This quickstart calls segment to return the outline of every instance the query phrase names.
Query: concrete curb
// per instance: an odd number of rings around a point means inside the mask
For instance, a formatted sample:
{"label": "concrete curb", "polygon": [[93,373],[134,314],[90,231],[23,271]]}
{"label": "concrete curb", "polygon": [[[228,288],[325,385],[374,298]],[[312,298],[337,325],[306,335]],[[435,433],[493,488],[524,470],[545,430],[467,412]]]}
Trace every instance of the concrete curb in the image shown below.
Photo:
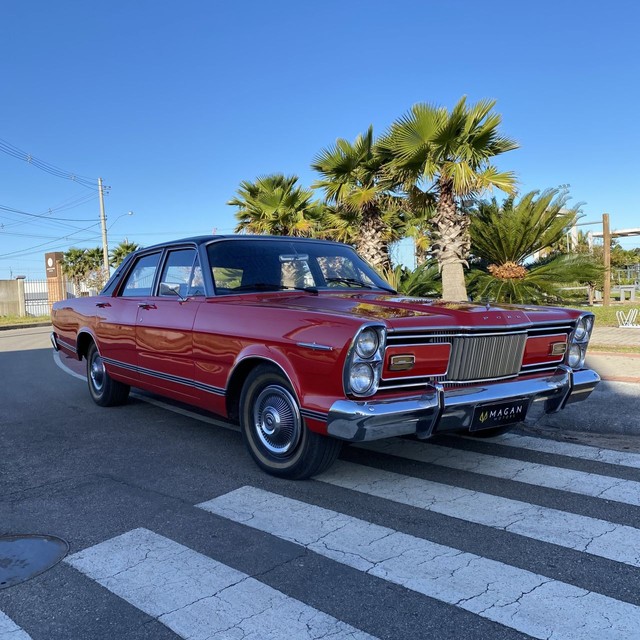
{"label": "concrete curb", "polygon": [[591,348],[591,344],[586,356],[596,356],[621,357],[636,358],[640,358],[640,353],[630,353],[610,351],[602,351],[595,349]]}
{"label": "concrete curb", "polygon": [[51,326],[51,322],[36,322],[32,323],[28,323],[12,325],[0,325],[0,331],[20,329],[27,328],[46,327]]}
{"label": "concrete curb", "polygon": [[620,382],[636,384],[640,384],[640,378],[638,377],[611,376],[607,376],[606,374],[601,376],[602,381]]}

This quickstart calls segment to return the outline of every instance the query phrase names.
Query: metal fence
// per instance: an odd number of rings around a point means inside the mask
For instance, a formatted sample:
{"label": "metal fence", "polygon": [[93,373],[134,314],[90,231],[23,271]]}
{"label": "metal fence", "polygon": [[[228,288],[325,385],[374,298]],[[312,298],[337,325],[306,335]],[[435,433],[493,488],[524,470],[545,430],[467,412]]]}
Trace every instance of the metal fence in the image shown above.
{"label": "metal fence", "polygon": [[[42,316],[50,314],[51,308],[49,301],[48,285],[47,280],[24,280],[24,287],[25,309],[27,316]],[[74,297],[73,286],[71,283],[66,283],[65,289],[63,293],[63,297],[68,299]]]}

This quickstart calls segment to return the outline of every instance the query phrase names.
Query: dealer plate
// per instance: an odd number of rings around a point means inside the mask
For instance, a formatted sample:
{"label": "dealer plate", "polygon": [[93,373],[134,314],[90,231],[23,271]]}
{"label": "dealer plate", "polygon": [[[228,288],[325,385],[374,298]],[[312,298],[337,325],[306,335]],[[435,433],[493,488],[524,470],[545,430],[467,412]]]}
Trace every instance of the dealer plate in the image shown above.
{"label": "dealer plate", "polygon": [[529,398],[502,402],[497,402],[476,407],[471,425],[470,430],[474,431],[507,425],[523,421],[526,416],[530,402]]}

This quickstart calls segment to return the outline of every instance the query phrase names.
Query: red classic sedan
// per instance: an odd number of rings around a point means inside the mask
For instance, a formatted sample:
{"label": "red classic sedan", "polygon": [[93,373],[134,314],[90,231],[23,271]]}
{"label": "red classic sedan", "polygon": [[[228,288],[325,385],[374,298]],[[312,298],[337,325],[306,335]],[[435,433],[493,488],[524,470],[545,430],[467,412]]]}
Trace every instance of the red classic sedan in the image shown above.
{"label": "red classic sedan", "polygon": [[453,303],[400,296],[348,246],[333,242],[285,237],[243,236],[204,236],[158,245],[132,253],[115,272],[99,296],[54,303],[52,346],[79,360],[86,359],[89,394],[98,405],[109,406],[126,402],[131,385],[200,407],[239,423],[246,446],[257,464],[272,475],[303,479],[325,471],[337,457],[342,441],[356,442],[410,434],[423,438],[450,430],[476,435],[495,434],[515,424],[563,409],[567,403],[586,399],[600,379],[583,364],[593,324],[592,314],[561,308]]}

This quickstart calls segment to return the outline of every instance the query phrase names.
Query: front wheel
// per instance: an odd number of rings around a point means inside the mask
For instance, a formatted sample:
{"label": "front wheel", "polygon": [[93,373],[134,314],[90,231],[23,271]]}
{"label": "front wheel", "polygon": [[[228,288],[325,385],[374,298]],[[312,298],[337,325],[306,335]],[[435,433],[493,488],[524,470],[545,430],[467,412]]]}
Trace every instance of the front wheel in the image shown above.
{"label": "front wheel", "polygon": [[107,372],[101,356],[95,344],[91,343],[86,356],[87,364],[87,377],[90,395],[96,404],[100,406],[113,406],[122,404],[127,400],[130,390],[129,386],[112,379]]}
{"label": "front wheel", "polygon": [[261,468],[272,475],[293,479],[304,479],[322,473],[334,462],[340,452],[341,441],[309,431],[301,416],[299,406],[289,382],[281,372],[273,367],[262,365],[253,370],[248,376],[242,391],[240,401],[240,420],[243,439],[252,457]]}

